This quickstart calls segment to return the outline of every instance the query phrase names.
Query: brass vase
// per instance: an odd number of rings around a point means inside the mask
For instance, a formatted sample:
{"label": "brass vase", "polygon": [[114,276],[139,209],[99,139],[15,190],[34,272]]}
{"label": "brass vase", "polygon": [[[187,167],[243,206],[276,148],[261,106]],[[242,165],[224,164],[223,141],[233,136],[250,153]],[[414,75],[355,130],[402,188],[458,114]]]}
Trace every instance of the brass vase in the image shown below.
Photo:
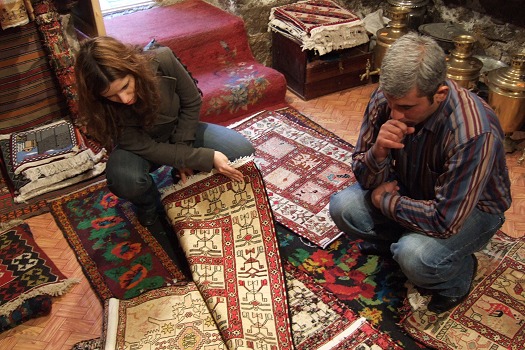
{"label": "brass vase", "polygon": [[427,10],[427,6],[430,0],[387,0],[388,4],[393,7],[401,7],[405,8],[409,10],[406,23],[409,28],[417,31],[419,26],[426,22],[425,19]]}
{"label": "brass vase", "polygon": [[473,90],[477,84],[483,64],[479,59],[472,56],[473,49],[477,39],[470,35],[460,35],[454,38],[455,49],[447,56],[447,77],[456,82],[461,86],[470,90]]}
{"label": "brass vase", "polygon": [[379,70],[383,59],[387,50],[393,42],[408,32],[407,22],[410,9],[399,7],[392,7],[389,11],[391,20],[387,27],[379,29],[376,33],[376,46],[374,47],[373,66],[374,70]]}
{"label": "brass vase", "polygon": [[[512,58],[510,67],[504,67],[489,71],[486,81],[489,91],[488,99],[490,105],[496,113],[501,124],[503,130],[507,136],[520,129],[524,125],[525,119],[525,54],[516,54]],[[506,151],[511,152],[517,149],[508,136],[507,138]]]}

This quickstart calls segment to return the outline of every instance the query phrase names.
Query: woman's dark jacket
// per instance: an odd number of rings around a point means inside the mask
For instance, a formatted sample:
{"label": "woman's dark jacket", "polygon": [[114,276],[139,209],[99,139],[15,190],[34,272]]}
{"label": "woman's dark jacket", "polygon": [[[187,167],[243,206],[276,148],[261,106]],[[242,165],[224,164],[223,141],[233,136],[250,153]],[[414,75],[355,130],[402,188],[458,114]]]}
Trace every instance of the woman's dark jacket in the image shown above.
{"label": "woman's dark jacket", "polygon": [[127,112],[122,125],[121,135],[118,141],[118,147],[132,152],[156,164],[173,166],[178,169],[187,168],[203,171],[211,171],[213,164],[214,150],[207,148],[192,148],[199,119],[199,115],[202,102],[200,93],[194,81],[186,69],[178,60],[170,49],[166,47],[159,47],[152,50],[156,57],[153,62],[160,80],[161,105],[158,116],[155,121],[153,126],[146,128],[141,127],[139,121],[140,116],[136,113]]}

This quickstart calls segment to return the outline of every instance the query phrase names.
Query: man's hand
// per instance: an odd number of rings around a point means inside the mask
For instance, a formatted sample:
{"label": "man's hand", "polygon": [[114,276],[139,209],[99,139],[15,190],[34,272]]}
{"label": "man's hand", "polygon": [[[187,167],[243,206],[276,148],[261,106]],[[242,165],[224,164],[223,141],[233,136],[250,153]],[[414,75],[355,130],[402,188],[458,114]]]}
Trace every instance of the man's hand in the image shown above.
{"label": "man's hand", "polygon": [[415,128],[407,125],[407,124],[399,120],[390,119],[382,125],[379,132],[375,143],[372,148],[372,152],[376,161],[381,162],[387,158],[391,149],[400,149],[404,147],[403,140],[406,135],[414,132]]}
{"label": "man's hand", "polygon": [[397,181],[393,181],[389,182],[385,182],[380,185],[372,191],[371,198],[372,203],[376,208],[380,209],[380,206],[383,195],[385,193],[397,194],[399,190],[399,185],[398,187]]}
{"label": "man's hand", "polygon": [[239,182],[243,181],[243,174],[238,170],[230,165],[227,157],[222,153],[218,151],[215,151],[214,156],[214,168],[220,173],[235,181],[239,181]]}

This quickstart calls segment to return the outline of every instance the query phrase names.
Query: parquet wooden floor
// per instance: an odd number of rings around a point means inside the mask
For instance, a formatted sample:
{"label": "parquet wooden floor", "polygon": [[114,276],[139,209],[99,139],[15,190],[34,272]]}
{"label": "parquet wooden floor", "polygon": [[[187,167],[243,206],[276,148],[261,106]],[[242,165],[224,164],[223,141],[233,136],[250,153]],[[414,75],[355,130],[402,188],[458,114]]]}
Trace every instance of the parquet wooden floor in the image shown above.
{"label": "parquet wooden floor", "polygon": [[[25,220],[31,228],[37,242],[67,277],[80,279],[80,283],[73,287],[71,291],[60,297],[55,298],[50,315],[32,320],[6,332],[0,334],[0,350],[68,350],[79,341],[99,337],[102,329],[102,307],[85,277],[73,253],[50,213],[48,213]],[[302,100],[288,91],[286,98],[287,102],[327,129],[334,132],[351,143],[355,144],[362,116],[369,96],[375,85],[367,85],[307,101]],[[516,152],[507,155],[507,163],[511,172],[513,204],[506,214],[507,220],[502,230],[513,237],[522,237],[525,233],[525,164],[518,166],[517,161],[521,153]],[[519,147],[523,148],[525,144],[521,143]]]}

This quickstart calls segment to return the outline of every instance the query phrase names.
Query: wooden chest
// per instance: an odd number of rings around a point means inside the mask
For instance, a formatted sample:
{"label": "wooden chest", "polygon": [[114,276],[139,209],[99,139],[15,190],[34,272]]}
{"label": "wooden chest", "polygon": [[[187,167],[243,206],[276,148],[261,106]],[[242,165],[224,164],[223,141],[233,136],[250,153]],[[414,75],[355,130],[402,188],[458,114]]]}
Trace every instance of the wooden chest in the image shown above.
{"label": "wooden chest", "polygon": [[369,44],[367,43],[348,49],[333,51],[327,54],[320,56],[312,50],[302,50],[299,42],[276,32],[272,31],[272,67],[280,72],[286,77],[288,88],[303,99],[307,100],[345,89],[369,83],[369,78],[361,80],[360,76],[366,72],[367,60],[372,60],[372,54],[369,50]]}

